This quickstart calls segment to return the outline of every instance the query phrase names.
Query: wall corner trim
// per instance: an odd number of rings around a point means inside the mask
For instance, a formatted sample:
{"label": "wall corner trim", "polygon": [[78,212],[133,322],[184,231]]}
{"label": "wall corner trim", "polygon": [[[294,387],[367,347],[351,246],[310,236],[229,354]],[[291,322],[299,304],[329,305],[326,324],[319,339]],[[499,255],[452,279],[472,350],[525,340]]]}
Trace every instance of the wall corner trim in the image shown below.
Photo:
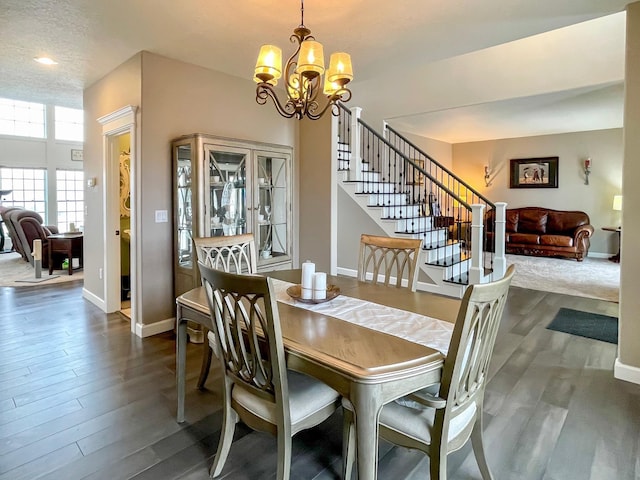
{"label": "wall corner trim", "polygon": [[640,384],[640,368],[624,364],[617,357],[614,366],[614,377],[618,379],[626,381],[637,384]]}

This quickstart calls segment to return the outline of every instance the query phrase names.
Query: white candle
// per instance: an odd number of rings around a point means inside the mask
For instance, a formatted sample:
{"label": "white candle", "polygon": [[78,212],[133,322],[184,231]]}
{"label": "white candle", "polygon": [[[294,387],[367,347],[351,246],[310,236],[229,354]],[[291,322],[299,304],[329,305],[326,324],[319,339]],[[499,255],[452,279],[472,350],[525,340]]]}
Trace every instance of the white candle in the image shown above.
{"label": "white candle", "polygon": [[313,278],[315,271],[315,264],[307,260],[307,261],[302,264],[302,272],[301,293],[303,299],[313,299]]}
{"label": "white candle", "polygon": [[34,260],[42,260],[42,240],[40,239],[35,239],[33,242],[33,255],[32,255]]}
{"label": "white candle", "polygon": [[327,285],[326,278],[326,273],[322,272],[317,272],[319,273],[314,273],[313,278],[313,300],[321,300],[326,298],[326,293]]}

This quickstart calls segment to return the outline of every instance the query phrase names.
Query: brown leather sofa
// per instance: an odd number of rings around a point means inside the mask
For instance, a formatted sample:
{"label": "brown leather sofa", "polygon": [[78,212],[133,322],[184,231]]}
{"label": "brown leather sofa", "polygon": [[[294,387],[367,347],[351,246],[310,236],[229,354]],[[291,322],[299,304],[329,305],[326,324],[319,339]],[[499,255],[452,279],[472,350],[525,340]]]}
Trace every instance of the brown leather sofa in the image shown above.
{"label": "brown leather sofa", "polygon": [[[587,214],[580,211],[564,211],[535,207],[525,207],[506,210],[506,253],[537,256],[574,258],[581,262],[587,256],[590,245],[590,238],[594,231]],[[492,249],[494,226],[493,212],[490,212],[486,225],[488,246]]]}

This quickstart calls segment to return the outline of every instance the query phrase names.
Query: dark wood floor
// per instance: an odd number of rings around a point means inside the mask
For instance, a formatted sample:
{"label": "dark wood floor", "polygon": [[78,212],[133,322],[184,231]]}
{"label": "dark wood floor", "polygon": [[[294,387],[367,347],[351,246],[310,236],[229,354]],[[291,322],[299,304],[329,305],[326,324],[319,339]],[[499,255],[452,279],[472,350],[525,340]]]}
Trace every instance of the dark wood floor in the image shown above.
{"label": "dark wood floor", "polygon": [[[0,480],[36,479],[205,479],[216,448],[220,425],[219,376],[212,372],[205,393],[195,390],[201,346],[188,346],[187,422],[179,426],[175,421],[175,339],[170,333],[141,340],[130,333],[129,324],[118,314],[106,315],[81,297],[81,284],[74,283],[53,287],[0,288]],[[492,378],[486,391],[485,438],[489,462],[497,480],[527,480],[640,479],[640,386],[615,380],[611,374],[617,346],[544,329],[561,306],[617,316],[617,304],[515,288],[511,290],[492,364]],[[341,451],[341,415],[339,411],[325,424],[295,436],[292,479],[340,479]],[[239,426],[222,479],[250,480],[275,478],[275,439]],[[380,447],[379,479],[428,479],[428,458],[414,452],[384,444]],[[479,472],[468,447],[449,456],[449,479],[479,479]]]}

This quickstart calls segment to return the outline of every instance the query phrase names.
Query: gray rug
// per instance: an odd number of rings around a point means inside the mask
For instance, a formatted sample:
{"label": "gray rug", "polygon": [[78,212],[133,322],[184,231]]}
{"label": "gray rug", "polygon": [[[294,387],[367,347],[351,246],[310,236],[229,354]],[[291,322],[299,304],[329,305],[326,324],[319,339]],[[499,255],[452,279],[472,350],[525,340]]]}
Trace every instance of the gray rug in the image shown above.
{"label": "gray rug", "polygon": [[598,340],[614,344],[618,344],[618,319],[614,317],[566,308],[561,308],[553,320],[547,327],[548,329]]}
{"label": "gray rug", "polygon": [[512,286],[576,296],[594,298],[614,302],[619,302],[620,265],[601,258],[587,258],[582,262],[568,259],[536,257],[517,255],[507,255],[507,264],[515,264],[516,272],[512,282]]}

